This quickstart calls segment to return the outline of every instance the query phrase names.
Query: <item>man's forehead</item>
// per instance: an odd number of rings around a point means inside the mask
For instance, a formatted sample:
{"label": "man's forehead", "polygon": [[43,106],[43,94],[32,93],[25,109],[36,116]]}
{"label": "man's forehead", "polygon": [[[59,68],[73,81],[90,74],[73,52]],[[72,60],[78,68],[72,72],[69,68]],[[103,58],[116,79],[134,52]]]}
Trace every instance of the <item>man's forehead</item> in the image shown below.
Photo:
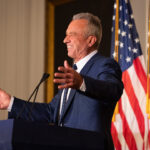
{"label": "man's forehead", "polygon": [[72,20],[68,26],[67,31],[66,29],[66,33],[72,31],[73,32],[74,31],[75,33],[76,29],[82,29],[87,25],[88,21],[85,19],[78,19],[76,20]]}
{"label": "man's forehead", "polygon": [[69,25],[73,25],[71,24],[76,25],[80,24],[78,25],[84,25],[88,23],[88,20],[86,19],[74,19],[76,20],[72,20]]}

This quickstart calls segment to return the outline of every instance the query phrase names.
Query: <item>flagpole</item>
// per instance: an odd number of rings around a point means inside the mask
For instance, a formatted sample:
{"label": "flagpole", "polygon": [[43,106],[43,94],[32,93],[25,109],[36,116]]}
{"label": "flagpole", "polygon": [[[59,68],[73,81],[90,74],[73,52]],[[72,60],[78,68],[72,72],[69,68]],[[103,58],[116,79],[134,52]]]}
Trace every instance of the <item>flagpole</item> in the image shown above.
{"label": "flagpole", "polygon": [[[118,36],[119,22],[119,0],[116,0],[116,11],[115,26],[115,55],[114,59],[118,62],[118,53],[119,43]],[[112,119],[113,123],[115,120],[115,115],[119,113],[118,102],[117,102],[114,112]]]}
{"label": "flagpole", "polygon": [[119,47],[118,35],[119,21],[119,0],[116,0],[116,13],[115,26],[115,59],[118,63],[118,45]]}
{"label": "flagpole", "polygon": [[147,65],[147,95],[146,108],[146,112],[148,115],[149,120],[150,118],[150,102],[149,104],[150,98],[150,89],[149,85],[150,87],[149,83],[150,85],[149,80],[150,76],[149,78],[150,71],[150,67],[149,69],[150,65],[150,7],[149,5],[149,10],[148,25],[148,50],[147,54],[148,52]]}

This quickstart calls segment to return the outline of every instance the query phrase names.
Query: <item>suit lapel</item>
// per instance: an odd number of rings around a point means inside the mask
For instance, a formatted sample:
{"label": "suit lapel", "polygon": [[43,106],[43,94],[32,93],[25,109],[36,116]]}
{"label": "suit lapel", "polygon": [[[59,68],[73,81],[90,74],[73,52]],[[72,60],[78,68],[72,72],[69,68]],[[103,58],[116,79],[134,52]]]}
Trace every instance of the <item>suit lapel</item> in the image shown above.
{"label": "suit lapel", "polygon": [[57,101],[56,106],[56,110],[54,112],[54,122],[57,123],[59,118],[59,114],[60,106],[62,91],[64,90],[59,90],[58,92],[60,93],[58,93],[60,96],[60,100]]}
{"label": "suit lapel", "polygon": [[90,69],[95,61],[99,56],[100,56],[97,52],[85,65],[81,71],[80,74],[84,75],[88,74],[87,73]]}
{"label": "suit lapel", "polygon": [[69,106],[70,106],[74,96],[76,92],[76,90],[75,89],[71,89],[69,96],[64,108],[63,114],[59,115],[62,117],[59,119],[59,125],[62,121],[62,120],[64,117],[66,113],[69,108]]}
{"label": "suit lapel", "polygon": [[65,106],[64,114],[65,114],[72,101],[74,96],[76,92],[76,90],[75,89],[71,89],[67,102]]}
{"label": "suit lapel", "polygon": [[[69,97],[64,109],[64,112],[61,117],[59,121],[60,124],[65,115],[71,104],[73,100],[74,95],[75,97],[76,90],[75,89],[71,89]],[[86,75],[88,71],[89,71],[95,60],[96,59],[100,56],[99,55],[98,53],[94,55],[86,64],[81,71],[80,74],[85,75]]]}

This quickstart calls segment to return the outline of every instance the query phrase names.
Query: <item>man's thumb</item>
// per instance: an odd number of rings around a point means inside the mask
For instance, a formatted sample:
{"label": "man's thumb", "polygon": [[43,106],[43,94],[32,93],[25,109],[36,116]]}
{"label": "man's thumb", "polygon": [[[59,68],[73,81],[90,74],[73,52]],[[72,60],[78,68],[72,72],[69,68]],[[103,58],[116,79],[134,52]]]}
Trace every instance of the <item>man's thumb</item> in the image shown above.
{"label": "man's thumb", "polygon": [[70,67],[67,60],[64,61],[64,66],[65,68],[69,68]]}

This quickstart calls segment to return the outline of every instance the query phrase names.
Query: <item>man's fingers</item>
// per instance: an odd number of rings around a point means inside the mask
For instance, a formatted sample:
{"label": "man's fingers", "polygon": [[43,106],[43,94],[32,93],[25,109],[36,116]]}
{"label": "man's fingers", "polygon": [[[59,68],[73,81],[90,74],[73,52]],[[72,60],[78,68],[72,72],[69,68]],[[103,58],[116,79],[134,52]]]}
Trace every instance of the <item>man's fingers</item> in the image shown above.
{"label": "man's fingers", "polygon": [[73,68],[69,66],[68,62],[65,60],[64,62],[64,66],[62,66],[58,67],[58,71],[59,71],[61,72],[56,72],[54,75],[55,77],[53,81],[54,83],[59,84],[58,87],[59,89],[68,88],[77,88],[81,85],[80,84],[78,80],[80,76],[74,69],[73,71]]}
{"label": "man's fingers", "polygon": [[62,84],[69,83],[73,81],[73,79],[54,79],[54,83]]}
{"label": "man's fingers", "polygon": [[72,87],[73,83],[71,82],[69,83],[67,83],[62,85],[58,85],[58,89],[61,89],[68,88]]}
{"label": "man's fingers", "polygon": [[72,78],[72,74],[70,73],[56,73],[53,75],[57,78],[64,78],[64,79],[68,78]]}
{"label": "man's fingers", "polygon": [[67,68],[60,66],[59,68],[58,66],[58,71],[64,72],[65,73],[69,73],[70,72],[71,73],[73,69],[71,68]]}

